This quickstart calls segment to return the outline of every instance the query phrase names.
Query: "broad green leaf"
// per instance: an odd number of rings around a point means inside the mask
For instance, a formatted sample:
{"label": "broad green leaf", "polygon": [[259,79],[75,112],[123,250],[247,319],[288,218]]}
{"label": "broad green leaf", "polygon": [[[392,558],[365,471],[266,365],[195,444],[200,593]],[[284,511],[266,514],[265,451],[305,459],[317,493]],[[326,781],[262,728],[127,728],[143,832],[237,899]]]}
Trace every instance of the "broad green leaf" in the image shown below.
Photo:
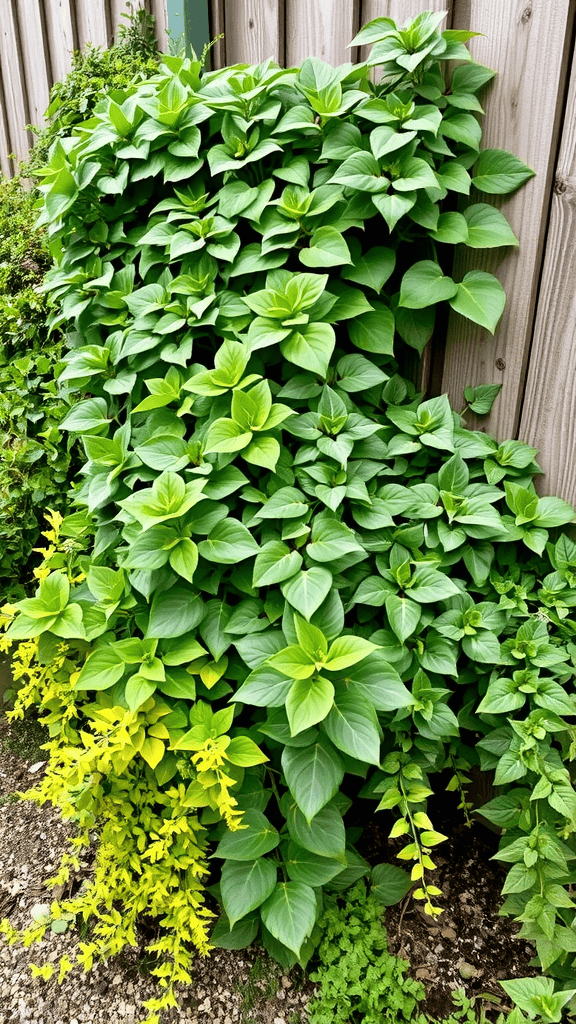
{"label": "broad green leaf", "polygon": [[301,882],[278,882],[273,892],[262,906],[261,913],[263,922],[273,936],[298,955],[305,940],[312,932],[316,919],[316,901],[313,888]]}
{"label": "broad green leaf", "polygon": [[267,586],[271,584],[279,583],[294,576],[302,564],[302,557],[298,551],[290,549],[287,545],[280,541],[270,541],[262,547],[255,560],[254,566],[253,581],[253,586]]}
{"label": "broad green leaf", "polygon": [[308,267],[317,268],[340,266],[352,263],[348,246],[341,232],[330,226],[324,226],[317,229],[313,234],[310,240],[310,247],[299,250],[299,261]]}
{"label": "broad green leaf", "polygon": [[360,761],[376,765],[380,764],[380,738],[377,718],[372,706],[366,700],[358,700],[356,695],[350,696],[346,692],[337,694],[336,702],[322,726],[336,748]]}
{"label": "broad green leaf", "polygon": [[403,276],[401,284],[399,306],[414,309],[420,309],[451,298],[456,295],[459,286],[449,277],[445,276],[440,266],[432,260],[425,260],[414,264]]}
{"label": "broad green leaf", "polygon": [[[200,622],[204,613],[203,603],[199,597],[190,590],[183,587],[175,586],[166,591],[158,592],[153,596],[146,636],[164,638],[181,637],[193,630]],[[180,663],[172,661],[172,665]],[[199,654],[191,656],[190,660]]]}
{"label": "broad green leaf", "polygon": [[506,300],[504,290],[497,278],[490,274],[480,271],[470,271],[465,276],[462,282],[457,285],[455,294],[449,299],[451,307],[466,318],[486,328],[493,335],[498,322],[503,312]]}
{"label": "broad green leaf", "polygon": [[486,248],[502,246],[518,246],[519,243],[506,218],[499,210],[489,204],[475,204],[465,209],[464,214],[468,229],[467,238],[463,239],[468,247],[477,248]]}
{"label": "broad green leaf", "polygon": [[402,598],[394,594],[387,596],[385,601],[386,611],[390,627],[398,638],[401,644],[410,636],[414,633],[420,620],[422,611],[419,605],[415,603],[408,598]]}
{"label": "broad green leaf", "polygon": [[286,708],[292,736],[296,736],[305,730],[325,719],[333,704],[334,698],[334,687],[332,683],[319,675],[312,678],[296,678],[286,698]]}
{"label": "broad green leaf", "polygon": [[250,532],[244,525],[235,519],[228,518],[219,522],[206,541],[202,541],[197,545],[200,555],[212,562],[223,564],[233,564],[258,553],[260,548]]}
{"label": "broad green leaf", "polygon": [[353,263],[351,267],[345,266],[340,273],[340,277],[346,280],[354,282],[379,293],[393,272],[396,258],[394,250],[383,247],[374,247],[360,255],[356,255],[356,251],[352,249]]}
{"label": "broad green leaf", "polygon": [[329,803],[320,809],[311,821],[307,822],[305,816],[296,804],[291,807],[287,818],[289,831],[292,838],[298,845],[311,852],[321,856],[336,860],[345,866],[346,862],[345,848],[346,844],[346,836],[342,815],[334,803]]}
{"label": "broad green leaf", "polygon": [[372,879],[371,891],[379,902],[385,906],[391,906],[400,902],[408,892],[413,884],[408,873],[400,868],[388,863],[381,863],[372,869]]}
{"label": "broad green leaf", "polygon": [[323,806],[335,796],[344,777],[344,765],[338,753],[321,735],[313,745],[301,748],[285,747],[282,754],[282,768],[289,788],[300,809],[309,823]]}
{"label": "broad green leaf", "polygon": [[292,685],[292,680],[266,665],[261,665],[252,671],[242,685],[231,698],[232,700],[256,706],[284,706],[288,694]]}
{"label": "broad green leaf", "polygon": [[475,173],[472,179],[474,186],[480,191],[492,194],[505,194],[513,192],[533,176],[535,172],[525,165],[518,157],[504,150],[496,149],[486,149],[481,152],[475,167]]}
{"label": "broad green leaf", "polygon": [[280,343],[280,350],[285,358],[296,365],[312,371],[325,378],[327,373],[328,365],[335,346],[335,334],[333,328],[329,323],[309,323],[302,331],[294,330],[289,337]]}
{"label": "broad green leaf", "polygon": [[388,307],[378,302],[372,312],[365,313],[351,321],[348,328],[351,340],[361,350],[374,353],[393,355],[394,315]]}
{"label": "broad green leaf", "polygon": [[310,852],[291,840],[284,863],[290,880],[302,882],[316,888],[327,883],[342,871],[342,863]]}
{"label": "broad green leaf", "polygon": [[315,566],[308,570],[302,570],[296,575],[282,585],[282,593],[291,606],[308,620],[317,610],[330,592],[332,585],[332,574],[327,570]]}
{"label": "broad green leaf", "polygon": [[228,860],[244,862],[251,861],[263,856],[278,846],[280,838],[278,833],[261,811],[250,809],[243,812],[240,829],[233,831],[226,831],[212,856]]}
{"label": "broad green leaf", "polygon": [[346,635],[335,640],[330,647],[325,663],[325,668],[331,671],[341,671],[359,663],[370,654],[378,649],[378,645],[361,637]]}
{"label": "broad green leaf", "polygon": [[272,861],[261,857],[256,860],[247,862],[241,862],[225,859],[222,869],[221,890],[223,906],[232,927],[239,920],[258,907],[267,899],[274,889],[277,881],[277,865]]}
{"label": "broad green leaf", "polygon": [[112,647],[106,645],[98,648],[89,655],[74,685],[74,690],[104,690],[110,688],[123,676],[125,669],[125,663]]}

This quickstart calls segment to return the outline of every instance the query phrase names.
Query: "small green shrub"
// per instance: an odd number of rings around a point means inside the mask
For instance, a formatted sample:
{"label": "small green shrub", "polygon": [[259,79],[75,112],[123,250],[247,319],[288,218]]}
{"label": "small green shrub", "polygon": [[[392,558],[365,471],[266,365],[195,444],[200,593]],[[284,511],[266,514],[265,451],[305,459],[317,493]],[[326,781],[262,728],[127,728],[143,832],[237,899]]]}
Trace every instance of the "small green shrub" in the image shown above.
{"label": "small green shrub", "polygon": [[[4,610],[8,640],[27,661],[16,715],[35,704],[51,728],[50,765],[36,797],[58,804],[84,831],[102,828],[94,885],[60,910],[95,920],[92,942],[82,945],[77,960],[85,967],[137,941],[138,916],[161,919],[162,929],[148,948],[162,959],[154,971],[166,991],[147,1004],[154,1024],[161,1009],[175,1004],[175,984],[190,981],[191,946],[241,948],[257,938],[284,968],[308,962],[318,942],[325,894],[343,891],[370,873],[345,814],[360,797],[390,814],[390,836],[405,838],[398,856],[411,870],[380,865],[371,876],[384,904],[412,890],[428,915],[439,915],[439,890],[428,882],[434,847],[443,841],[425,810],[435,774],[451,769],[450,788],[463,789],[469,766],[493,769],[501,793],[483,812],[505,828],[501,856],[511,863],[504,910],[521,920],[544,965],[561,979],[572,970],[574,899],[571,887],[576,798],[568,765],[573,759],[576,544],[557,531],[575,517],[569,504],[534,492],[535,449],[468,430],[445,396],[425,400],[400,373],[408,347],[421,353],[434,329],[437,308],[448,307],[493,332],[504,307],[504,292],[493,275],[471,270],[461,282],[450,277],[454,244],[478,248],[518,244],[504,216],[481,198],[514,190],[533,173],[510,153],[481,149],[478,93],[494,72],[470,62],[465,31],[438,31],[441,16],[427,13],[400,32],[386,17],[366,27],[355,42],[374,44],[368,63],[334,69],[312,58],[296,69],[239,66],[200,76],[200,63],[168,56],[153,78],[100,101],[90,121],[54,147],[42,181],[43,213],[56,263],[47,284],[55,304],[52,325],[71,328],[59,389],[71,408],[62,426],[81,439],[86,461],[75,483],[75,512],[62,522],[54,515],[37,595]],[[215,927],[204,897],[211,862],[223,911]],[[471,409],[488,412],[496,391],[490,384],[466,393]],[[460,62],[447,88],[443,67],[447,60]],[[455,209],[473,189],[480,201]]]}

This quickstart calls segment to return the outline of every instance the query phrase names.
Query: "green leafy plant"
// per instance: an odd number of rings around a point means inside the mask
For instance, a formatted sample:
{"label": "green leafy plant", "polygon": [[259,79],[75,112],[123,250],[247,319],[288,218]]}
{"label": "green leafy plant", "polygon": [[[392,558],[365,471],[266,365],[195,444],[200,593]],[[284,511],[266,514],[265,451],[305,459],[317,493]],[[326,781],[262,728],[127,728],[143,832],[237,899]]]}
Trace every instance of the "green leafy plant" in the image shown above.
{"label": "green leafy plant", "polygon": [[[200,62],[168,56],[152,79],[102,99],[89,121],[55,146],[43,178],[41,215],[56,263],[45,284],[54,304],[52,328],[71,327],[59,392],[70,407],[62,425],[84,445],[85,463],[74,485],[75,513],[53,524],[55,538],[36,595],[5,609],[6,644],[28,645],[28,677],[15,713],[34,703],[51,727],[50,766],[37,794],[102,835],[94,886],[62,909],[96,919],[94,939],[78,956],[84,966],[135,941],[139,913],[161,919],[164,930],[149,948],[164,958],[154,970],[166,991],[148,1004],[151,1023],[175,1000],[174,986],[190,977],[191,945],[242,948],[258,938],[284,969],[308,962],[319,940],[325,894],[343,891],[370,873],[345,814],[358,797],[389,814],[390,836],[406,838],[398,854],[411,871],[384,864],[373,871],[375,897],[389,904],[412,888],[429,916],[440,914],[439,892],[427,879],[442,838],[425,810],[434,775],[447,769],[465,808],[466,770],[475,764],[494,772],[502,793],[483,812],[506,829],[501,852],[512,862],[503,909],[521,920],[544,965],[562,980],[576,948],[572,891],[576,796],[572,783],[575,654],[576,544],[557,530],[575,517],[567,502],[535,494],[535,449],[468,430],[445,396],[425,399],[400,373],[407,346],[422,352],[443,306],[493,331],[505,304],[502,288],[492,275],[471,270],[461,282],[451,277],[452,248],[517,244],[504,216],[481,199],[517,189],[533,173],[511,153],[481,150],[478,92],[494,73],[470,61],[466,31],[439,31],[441,16],[426,12],[401,31],[386,17],[367,25],[353,43],[373,45],[368,62],[336,69],[310,58],[298,69],[240,66],[200,75]],[[211,856],[221,915],[215,926],[203,895]],[[465,396],[477,412],[487,412],[496,390],[485,386]],[[459,62],[447,87],[445,61]]]}

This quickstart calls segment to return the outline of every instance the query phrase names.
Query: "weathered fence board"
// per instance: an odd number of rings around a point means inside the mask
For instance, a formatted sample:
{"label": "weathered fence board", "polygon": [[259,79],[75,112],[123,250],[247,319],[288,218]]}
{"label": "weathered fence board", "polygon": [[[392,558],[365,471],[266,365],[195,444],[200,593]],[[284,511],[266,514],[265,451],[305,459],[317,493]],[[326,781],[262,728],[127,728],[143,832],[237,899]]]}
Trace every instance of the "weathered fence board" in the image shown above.
{"label": "weathered fence board", "polygon": [[87,43],[104,47],[109,45],[111,35],[110,12],[107,3],[77,3],[76,8],[76,13],[78,48],[83,49]]}
{"label": "weathered fence board", "polygon": [[75,25],[71,0],[45,0],[46,28],[50,61],[52,83],[61,80],[70,69],[72,52],[77,46],[75,34]]}
{"label": "weathered fence board", "polygon": [[31,143],[31,134],[24,129],[30,120],[29,116],[25,82],[22,72],[23,63],[21,55],[17,16],[14,0],[4,0],[0,25],[0,61],[3,69],[4,103],[7,120],[10,128],[9,145],[18,159],[25,158]]}
{"label": "weathered fence board", "polygon": [[559,156],[554,180],[551,211],[531,354],[519,433],[522,438],[541,450],[541,461],[546,470],[545,491],[557,493],[573,501],[576,497],[576,365],[576,57],[573,66]]}
{"label": "weathered fence board", "polygon": [[[552,172],[556,156],[567,69],[567,45],[571,38],[574,4],[567,0],[535,0],[502,4],[500,0],[469,0],[454,4],[454,27],[467,27],[486,35],[470,40],[470,49],[478,61],[498,70],[498,77],[487,98],[483,148],[498,147],[512,151],[536,171],[536,177],[511,198],[494,203],[502,207],[521,243],[517,252],[500,249],[477,251],[460,248],[453,276],[459,281],[470,268],[495,272],[507,293],[508,303],[494,337],[454,313],[449,319],[442,387],[458,408],[465,385],[501,382],[503,387],[486,428],[500,437],[516,436],[533,324],[535,304],[550,198]],[[492,202],[494,197],[475,194],[472,201]]]}
{"label": "weathered fence board", "polygon": [[286,0],[286,63],[288,67],[300,63],[308,56],[314,56],[335,65],[351,61],[354,55],[346,48],[360,27],[359,0],[323,0],[319,3],[312,3],[308,0]]}
{"label": "weathered fence board", "polygon": [[226,0],[225,9],[225,52],[227,64],[246,63],[259,63],[269,58],[284,63],[283,16],[283,5],[276,0]]}
{"label": "weathered fence board", "polygon": [[17,11],[20,39],[25,38],[25,45],[21,46],[22,63],[25,75],[28,115],[30,123],[39,124],[42,120],[49,101],[49,94],[51,83],[51,77],[43,8],[40,0],[17,0]]}

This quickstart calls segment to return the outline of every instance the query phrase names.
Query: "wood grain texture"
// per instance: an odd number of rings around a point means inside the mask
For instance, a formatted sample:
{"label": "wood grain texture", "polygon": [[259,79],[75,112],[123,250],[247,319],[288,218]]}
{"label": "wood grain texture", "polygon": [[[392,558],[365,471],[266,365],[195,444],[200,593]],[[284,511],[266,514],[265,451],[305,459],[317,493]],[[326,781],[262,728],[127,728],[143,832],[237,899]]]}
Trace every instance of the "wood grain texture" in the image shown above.
{"label": "wood grain texture", "polygon": [[106,48],[110,44],[111,38],[110,13],[107,0],[76,0],[76,17],[79,49],[83,49],[86,44],[90,43]]}
{"label": "wood grain texture", "polygon": [[546,474],[539,487],[542,492],[557,494],[576,504],[576,346],[575,335],[576,313],[576,57],[573,64],[559,155],[552,192],[552,201],[540,291],[519,432],[521,438],[540,450],[540,463]]}
{"label": "wood grain texture", "polygon": [[217,39],[210,52],[210,68],[215,69],[226,66],[225,14],[225,4],[224,0],[210,0],[209,14],[210,36],[211,41]]}
{"label": "wood grain texture", "polygon": [[415,17],[424,9],[437,12],[446,11],[447,17],[441,28],[450,27],[452,0],[429,0],[425,3],[420,0],[362,0],[360,16],[362,25],[378,17],[385,17],[392,18],[400,28],[406,21]]}
{"label": "wood grain texture", "polygon": [[281,64],[284,64],[284,0],[225,0],[225,40],[226,64],[231,65],[238,63],[259,63],[271,58]]}
{"label": "wood grain texture", "polygon": [[[129,0],[109,0],[111,37],[113,44],[117,42],[119,27],[128,25],[127,20],[122,15],[129,12]],[[140,8],[148,8],[144,0],[134,0],[132,5],[135,11]],[[99,0],[100,4],[103,1]]]}
{"label": "wood grain texture", "polygon": [[315,56],[334,66],[356,60],[356,53],[347,47],[360,27],[360,6],[358,0],[318,0],[314,2],[307,0],[286,0],[286,66],[291,66],[301,63],[306,57]]}
{"label": "wood grain texture", "polygon": [[0,62],[0,171],[9,179],[12,175],[12,163],[9,157],[10,148],[9,146],[5,108],[4,93],[2,75],[1,60]]}
{"label": "wood grain texture", "polygon": [[4,106],[8,132],[8,142],[11,152],[15,154],[17,160],[25,159],[31,143],[31,134],[24,129],[30,120],[24,77],[22,73],[22,58],[15,5],[12,0],[2,0],[0,7],[2,15],[0,22],[0,58],[4,88]]}
{"label": "wood grain texture", "polygon": [[77,45],[74,11],[70,0],[44,0],[45,18],[48,42],[48,48],[50,59],[51,77],[53,82],[61,80],[71,68],[72,54]]}
{"label": "wood grain texture", "polygon": [[30,122],[38,126],[43,123],[45,112],[49,104],[49,91],[52,84],[45,23],[40,0],[17,0],[16,7],[21,45],[22,65],[24,72]]}
{"label": "wood grain texture", "polygon": [[147,6],[150,13],[154,16],[155,22],[155,31],[157,43],[159,50],[163,52],[167,52],[169,47],[168,24],[168,17],[166,0],[149,0]]}
{"label": "wood grain texture", "polygon": [[483,383],[503,383],[490,418],[482,420],[482,427],[499,437],[515,436],[518,429],[521,399],[525,378],[548,213],[551,177],[558,145],[560,119],[567,76],[568,46],[571,36],[575,5],[568,0],[512,0],[504,4],[497,0],[458,0],[454,8],[454,27],[466,27],[486,34],[471,40],[470,49],[477,60],[498,70],[498,79],[485,101],[483,148],[498,147],[512,151],[536,171],[536,176],[510,198],[497,198],[475,193],[471,201],[492,201],[503,209],[520,241],[519,252],[502,249],[479,251],[458,247],[453,275],[458,282],[470,268],[495,273],[503,285],[509,301],[494,337],[455,313],[449,317],[442,385],[456,407],[461,406],[463,387]]}

